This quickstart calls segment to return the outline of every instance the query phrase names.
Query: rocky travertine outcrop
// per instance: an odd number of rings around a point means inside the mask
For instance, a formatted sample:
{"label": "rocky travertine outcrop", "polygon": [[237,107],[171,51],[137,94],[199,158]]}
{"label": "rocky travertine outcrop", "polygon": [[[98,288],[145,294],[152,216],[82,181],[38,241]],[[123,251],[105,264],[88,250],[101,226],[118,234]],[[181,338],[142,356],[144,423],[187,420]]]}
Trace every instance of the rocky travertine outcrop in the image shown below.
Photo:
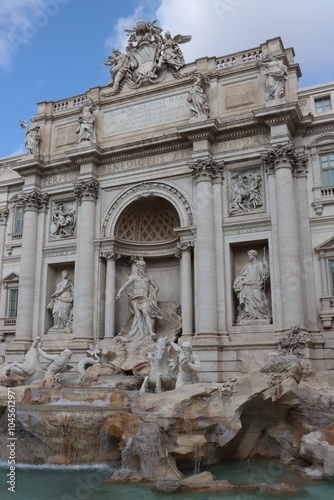
{"label": "rocky travertine outcrop", "polygon": [[[162,393],[139,395],[138,390],[127,390],[127,384],[122,381],[123,387],[115,387],[115,382],[97,385],[102,381],[89,379],[79,386],[64,386],[37,381],[27,387],[16,388],[16,424],[18,461],[34,463],[80,463],[107,460],[123,460],[124,469],[113,476],[114,481],[162,480],[181,481],[181,468],[201,463],[202,468],[227,459],[245,459],[255,457],[275,458],[287,463],[298,463],[310,476],[333,477],[333,431],[334,427],[333,390],[328,387],[319,392],[319,382],[301,381],[298,396],[298,383],[301,373],[301,364],[289,360],[290,371],[257,371],[223,383],[198,383]],[[0,401],[2,405],[2,443],[6,442],[7,418],[7,387],[0,391]]]}

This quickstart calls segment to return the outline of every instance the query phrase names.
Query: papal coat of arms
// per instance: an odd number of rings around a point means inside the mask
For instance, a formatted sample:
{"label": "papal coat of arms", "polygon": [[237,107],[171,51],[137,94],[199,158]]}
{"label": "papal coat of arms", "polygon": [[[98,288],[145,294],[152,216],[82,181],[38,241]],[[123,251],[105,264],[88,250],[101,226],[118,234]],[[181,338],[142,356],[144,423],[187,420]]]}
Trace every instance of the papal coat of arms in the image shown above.
{"label": "papal coat of arms", "polygon": [[190,35],[185,36],[179,34],[173,37],[168,30],[163,36],[161,27],[156,26],[156,20],[149,22],[140,19],[137,23],[134,29],[125,30],[129,38],[125,53],[120,52],[118,49],[113,49],[113,53],[104,64],[112,67],[110,71],[112,78],[111,84],[113,92],[119,91],[121,82],[126,81],[131,88],[137,88],[146,83],[156,81],[165,71],[177,72],[185,63],[183,54],[178,44],[189,42],[192,39]]}

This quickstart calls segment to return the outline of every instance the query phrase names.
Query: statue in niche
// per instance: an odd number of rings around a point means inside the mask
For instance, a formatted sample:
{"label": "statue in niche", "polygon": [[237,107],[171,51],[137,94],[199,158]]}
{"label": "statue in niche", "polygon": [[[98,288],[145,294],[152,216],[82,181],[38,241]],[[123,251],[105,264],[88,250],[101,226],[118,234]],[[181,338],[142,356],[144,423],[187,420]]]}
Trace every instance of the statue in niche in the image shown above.
{"label": "statue in niche", "polygon": [[50,229],[52,239],[64,238],[73,236],[75,232],[76,218],[76,211],[73,207],[73,204],[66,204],[66,207],[63,202],[58,202],[56,206],[53,211],[52,218]]}
{"label": "statue in niche", "polygon": [[189,92],[187,97],[187,101],[190,105],[190,109],[194,116],[209,116],[209,107],[207,101],[207,91],[209,87],[209,82],[208,78],[199,71],[194,71],[194,82]]}
{"label": "statue in niche", "polygon": [[56,290],[51,296],[51,300],[48,305],[47,308],[52,310],[52,314],[54,322],[53,327],[49,331],[59,331],[67,333],[71,333],[72,331],[73,308],[74,292],[73,284],[69,278],[69,272],[65,270],[61,272],[61,279],[57,285]]}
{"label": "statue in niche", "polygon": [[116,296],[117,301],[123,292],[131,285],[133,285],[133,291],[128,294],[129,307],[131,315],[121,330],[121,335],[126,337],[130,340],[137,339],[142,339],[150,335],[152,339],[156,339],[156,335],[154,329],[155,318],[163,318],[162,313],[157,304],[157,295],[159,288],[152,276],[147,272],[145,261],[139,260],[136,264],[136,273],[131,274],[119,291]]}
{"label": "statue in niche", "polygon": [[261,61],[257,61],[257,65],[266,69],[264,72],[267,76],[266,91],[266,100],[271,100],[276,98],[280,98],[284,95],[285,91],[285,82],[287,81],[289,74],[287,66],[280,61],[274,58],[273,54],[269,54],[268,57],[269,61],[267,62],[263,60]]}
{"label": "statue in niche", "polygon": [[269,266],[264,256],[262,263],[258,258],[257,250],[251,250],[247,252],[249,261],[238,274],[233,284],[233,288],[238,297],[239,306],[236,324],[246,324],[250,321],[266,320],[269,324],[271,318],[271,314],[265,294],[265,283],[269,276]]}
{"label": "statue in niche", "polygon": [[79,116],[78,121],[78,126],[76,132],[78,135],[78,144],[85,141],[89,141],[94,142],[96,141],[95,132],[95,114],[94,114],[96,107],[93,99],[89,98],[84,100],[83,108]]}
{"label": "statue in niche", "polygon": [[51,378],[57,380],[61,374],[73,367],[68,364],[68,362],[72,355],[72,351],[67,348],[62,351],[59,355],[52,355],[47,353],[42,350],[42,342],[38,342],[37,349],[40,355],[44,358],[51,361],[51,362],[48,366],[43,379],[47,379]]}
{"label": "statue in niche", "polygon": [[238,172],[231,175],[230,204],[230,214],[238,213],[261,208],[263,204],[262,177],[261,174],[254,171],[250,172],[244,172],[242,173]]}
{"label": "statue in niche", "polygon": [[171,341],[172,348],[178,353],[177,366],[177,376],[176,380],[175,389],[177,389],[187,384],[193,384],[199,382],[199,373],[201,370],[201,364],[199,358],[197,354],[193,352],[191,343],[187,341],[182,344],[178,345]]}
{"label": "statue in niche", "polygon": [[189,35],[182,35],[178,34],[172,38],[171,34],[168,30],[165,34],[165,37],[161,37],[162,44],[161,52],[159,60],[158,65],[160,68],[164,62],[177,70],[178,70],[185,65],[185,62],[183,54],[179,46],[180,43],[186,43],[190,41],[192,37]]}
{"label": "statue in niche", "polygon": [[28,151],[28,153],[30,153],[34,155],[34,157],[39,157],[39,153],[40,131],[40,125],[33,123],[28,126],[25,120],[21,120],[23,121],[20,121],[21,128],[24,128],[26,132],[25,133],[25,146]]}

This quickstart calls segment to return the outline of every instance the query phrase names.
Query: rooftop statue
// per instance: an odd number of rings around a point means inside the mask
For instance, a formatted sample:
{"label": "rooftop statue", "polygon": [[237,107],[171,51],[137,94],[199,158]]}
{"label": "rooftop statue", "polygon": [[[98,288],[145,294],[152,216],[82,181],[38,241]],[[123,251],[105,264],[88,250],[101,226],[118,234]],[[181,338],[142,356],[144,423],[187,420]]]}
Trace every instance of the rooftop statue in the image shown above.
{"label": "rooftop statue", "polygon": [[76,132],[78,135],[78,143],[86,141],[90,141],[95,142],[95,117],[94,113],[96,106],[93,99],[89,98],[84,100],[83,108],[80,114],[78,121],[78,126]]}
{"label": "rooftop statue", "polygon": [[199,71],[195,71],[193,75],[194,82],[188,94],[187,99],[190,105],[190,109],[194,116],[209,116],[209,108],[207,100],[207,93],[209,86],[209,82],[208,78]]}
{"label": "rooftop statue", "polygon": [[20,121],[21,128],[25,128],[25,145],[28,153],[33,154],[36,158],[39,157],[40,151],[39,152],[40,130],[40,125],[33,123],[28,126],[25,120]]}
{"label": "rooftop statue", "polygon": [[112,78],[111,84],[113,92],[119,91],[121,82],[125,80],[131,88],[136,88],[145,83],[151,83],[162,75],[164,71],[169,70],[173,72],[177,71],[185,65],[184,57],[178,44],[190,42],[191,35],[175,35],[173,38],[168,30],[163,37],[162,32],[162,28],[156,26],[156,20],[149,22],[140,19],[134,28],[125,30],[128,36],[128,44],[126,48],[126,53],[122,53],[117,49],[113,49],[113,53],[103,65],[113,66],[110,71]]}
{"label": "rooftop statue", "polygon": [[267,77],[266,90],[266,100],[271,100],[276,98],[280,98],[284,95],[285,91],[285,83],[288,79],[289,73],[287,66],[277,59],[275,59],[273,55],[269,53],[268,57],[268,61],[263,60],[257,62],[258,66],[262,67],[264,68],[264,72]]}

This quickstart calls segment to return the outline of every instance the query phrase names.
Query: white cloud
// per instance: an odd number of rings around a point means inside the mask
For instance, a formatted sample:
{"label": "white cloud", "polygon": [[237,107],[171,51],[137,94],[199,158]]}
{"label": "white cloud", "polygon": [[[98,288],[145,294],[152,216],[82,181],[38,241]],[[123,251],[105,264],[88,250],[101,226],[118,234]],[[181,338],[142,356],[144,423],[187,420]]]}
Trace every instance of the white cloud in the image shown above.
{"label": "white cloud", "polygon": [[39,29],[45,27],[50,18],[54,17],[59,11],[62,6],[71,0],[2,0],[1,5],[0,30],[0,67],[5,68],[10,67],[13,57],[22,45],[26,45],[30,43],[32,38],[38,33]]}
{"label": "white cloud", "polygon": [[292,0],[161,0],[157,13],[159,24],[166,30],[170,30],[173,36],[177,33],[194,35],[192,41],[181,47],[188,62],[203,56],[221,56],[256,47],[268,39],[281,36],[285,47],[294,47],[296,54],[295,60],[300,63],[307,82],[313,78],[314,83],[320,83],[330,79],[334,79],[334,74],[331,63],[334,40],[334,31],[329,20],[333,18],[334,10],[334,0]]}
{"label": "white cloud", "polygon": [[143,7],[139,5],[135,10],[133,14],[127,17],[118,18],[117,22],[112,34],[108,37],[105,44],[108,49],[118,48],[120,50],[125,50],[125,48],[128,43],[128,39],[127,35],[124,30],[129,29],[133,29],[143,12]]}
{"label": "white cloud", "polygon": [[15,149],[16,150],[12,152],[11,155],[15,155],[20,154],[28,152],[27,151],[24,144],[22,143]]}

